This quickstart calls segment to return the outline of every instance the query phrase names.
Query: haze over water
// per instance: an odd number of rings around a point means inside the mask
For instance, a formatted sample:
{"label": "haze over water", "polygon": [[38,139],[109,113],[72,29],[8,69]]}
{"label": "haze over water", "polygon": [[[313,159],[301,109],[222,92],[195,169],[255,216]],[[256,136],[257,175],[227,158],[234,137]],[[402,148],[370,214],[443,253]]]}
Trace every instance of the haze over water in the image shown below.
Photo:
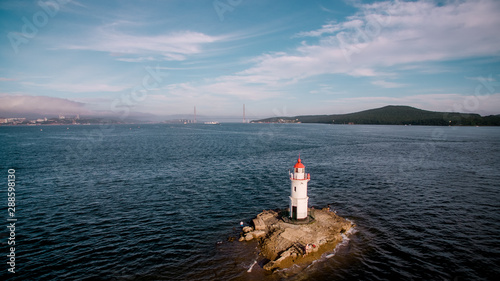
{"label": "haze over water", "polygon": [[[352,126],[304,124],[236,124],[208,125],[120,125],[108,128],[100,126],[52,126],[0,127],[0,163],[5,179],[8,169],[16,169],[16,197],[18,224],[16,231],[16,275],[8,274],[6,262],[0,274],[2,280],[301,280],[491,280],[500,275],[500,188],[500,128],[484,127]],[[240,221],[247,222],[264,209],[287,208],[289,192],[288,170],[293,166],[299,153],[311,178],[309,185],[310,206],[320,208],[329,205],[341,215],[355,222],[356,230],[331,258],[325,258],[306,268],[267,274],[257,265],[248,273],[249,268],[258,257],[255,243],[226,242],[227,238],[238,235]],[[8,231],[1,231],[2,253],[7,251],[6,239]]]}

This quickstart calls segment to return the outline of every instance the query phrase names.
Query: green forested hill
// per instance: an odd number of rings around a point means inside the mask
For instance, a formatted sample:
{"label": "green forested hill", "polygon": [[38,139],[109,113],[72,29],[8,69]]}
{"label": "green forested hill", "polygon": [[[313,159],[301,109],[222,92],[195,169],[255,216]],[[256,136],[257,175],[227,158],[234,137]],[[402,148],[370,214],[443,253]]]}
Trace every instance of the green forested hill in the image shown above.
{"label": "green forested hill", "polygon": [[478,125],[485,126],[500,126],[500,115],[494,115],[483,117],[478,114],[461,113],[436,112],[423,110],[407,106],[385,106],[385,107],[347,114],[321,115],[298,116],[292,117],[276,117],[252,121],[258,122],[307,123],[352,124],[375,124],[398,125],[457,125],[474,126]]}

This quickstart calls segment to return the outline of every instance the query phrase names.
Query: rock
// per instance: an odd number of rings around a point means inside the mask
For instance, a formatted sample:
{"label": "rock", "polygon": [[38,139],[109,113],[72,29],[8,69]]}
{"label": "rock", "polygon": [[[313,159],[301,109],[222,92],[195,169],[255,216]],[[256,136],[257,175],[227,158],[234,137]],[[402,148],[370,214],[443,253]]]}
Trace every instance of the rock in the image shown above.
{"label": "rock", "polygon": [[252,233],[247,233],[245,236],[245,241],[249,241],[253,239],[253,237]]}
{"label": "rock", "polygon": [[253,237],[257,239],[260,238],[264,237],[266,236],[266,232],[262,230],[257,230],[252,232]]}
{"label": "rock", "polygon": [[264,270],[270,271],[274,269],[275,267],[275,263],[274,261],[270,261],[263,266]]}
{"label": "rock", "polygon": [[240,242],[245,241],[245,237],[241,236],[238,241]]}
{"label": "rock", "polygon": [[246,227],[242,227],[244,228],[242,229],[244,233],[250,232],[254,229],[253,228],[249,226],[244,226]]}
{"label": "rock", "polygon": [[260,214],[257,216],[265,222],[267,222],[275,218],[276,218],[277,213],[275,211],[269,210],[267,211],[265,210]]}
{"label": "rock", "polygon": [[297,254],[295,247],[291,247],[284,252],[283,252],[277,260],[273,261],[271,261],[264,266],[264,269],[269,271],[277,268],[281,267],[282,263],[286,260],[290,258],[294,258],[294,255],[293,257],[294,253],[296,258]]}
{"label": "rock", "polygon": [[255,230],[266,230],[266,227],[275,223],[279,220],[277,219],[278,213],[272,210],[264,210],[262,213],[258,214],[256,218],[252,221],[255,227]]}
{"label": "rock", "polygon": [[263,220],[259,218],[255,218],[257,219],[253,219],[253,223],[255,227],[255,230],[265,230],[266,228],[266,226]]}

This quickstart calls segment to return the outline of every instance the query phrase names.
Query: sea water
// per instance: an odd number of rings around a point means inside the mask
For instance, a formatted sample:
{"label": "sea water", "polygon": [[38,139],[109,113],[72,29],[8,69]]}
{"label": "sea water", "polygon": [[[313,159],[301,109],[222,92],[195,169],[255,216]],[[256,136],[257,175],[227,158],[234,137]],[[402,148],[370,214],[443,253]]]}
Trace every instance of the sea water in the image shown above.
{"label": "sea water", "polygon": [[[492,280],[500,275],[500,127],[445,127],[294,124],[257,124],[185,125],[151,124],[146,125],[70,126],[36,126],[0,127],[0,158],[4,230],[0,231],[2,262],[1,280],[318,280]],[[227,238],[238,237],[240,220],[247,223],[262,210],[288,207],[289,186],[288,171],[295,163],[299,153],[311,178],[308,191],[310,207],[328,207],[356,223],[356,230],[338,247],[313,264],[268,274],[263,269],[256,242],[229,242]],[[8,169],[14,169],[16,178],[16,274],[8,272],[7,187]]]}

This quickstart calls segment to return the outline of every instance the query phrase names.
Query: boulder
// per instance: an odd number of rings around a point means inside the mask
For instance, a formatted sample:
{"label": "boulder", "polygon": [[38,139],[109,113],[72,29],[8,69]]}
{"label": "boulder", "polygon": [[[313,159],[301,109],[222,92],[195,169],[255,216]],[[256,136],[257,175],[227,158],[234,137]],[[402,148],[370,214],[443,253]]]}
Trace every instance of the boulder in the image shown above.
{"label": "boulder", "polygon": [[242,227],[244,228],[242,229],[244,233],[250,232],[254,229],[253,228],[249,226],[244,226],[246,227]]}
{"label": "boulder", "polygon": [[247,233],[245,236],[245,241],[249,241],[253,239],[253,237],[252,233]]}
{"label": "boulder", "polygon": [[255,218],[257,219],[253,219],[253,223],[255,227],[255,230],[265,230],[266,228],[266,226],[263,220],[259,218]]}
{"label": "boulder", "polygon": [[257,230],[252,232],[253,237],[257,239],[257,238],[261,238],[266,236],[266,232],[262,230]]}
{"label": "boulder", "polygon": [[258,214],[256,218],[252,221],[255,227],[255,230],[266,230],[266,227],[271,225],[277,222],[278,221],[277,217],[278,213],[272,210],[264,210],[262,213]]}

